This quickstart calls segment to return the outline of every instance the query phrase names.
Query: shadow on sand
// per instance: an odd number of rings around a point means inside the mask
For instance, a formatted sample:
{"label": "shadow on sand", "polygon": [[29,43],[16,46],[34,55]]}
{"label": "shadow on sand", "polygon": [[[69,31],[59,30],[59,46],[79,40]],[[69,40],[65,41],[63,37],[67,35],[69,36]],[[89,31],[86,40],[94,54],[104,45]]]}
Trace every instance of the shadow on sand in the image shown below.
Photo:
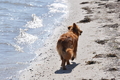
{"label": "shadow on sand", "polygon": [[67,70],[62,70],[62,68],[60,68],[60,70],[55,71],[55,74],[60,74],[71,73],[74,68],[78,65],[79,65],[79,63],[77,64],[74,62],[73,61],[71,65],[68,65],[66,66]]}

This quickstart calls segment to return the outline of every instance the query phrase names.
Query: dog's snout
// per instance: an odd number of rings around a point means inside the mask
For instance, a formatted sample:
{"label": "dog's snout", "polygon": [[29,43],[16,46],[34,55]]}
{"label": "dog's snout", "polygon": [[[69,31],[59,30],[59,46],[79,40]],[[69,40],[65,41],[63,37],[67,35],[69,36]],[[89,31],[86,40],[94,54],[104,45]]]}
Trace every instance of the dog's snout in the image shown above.
{"label": "dog's snout", "polygon": [[84,31],[80,31],[80,36],[83,32]]}

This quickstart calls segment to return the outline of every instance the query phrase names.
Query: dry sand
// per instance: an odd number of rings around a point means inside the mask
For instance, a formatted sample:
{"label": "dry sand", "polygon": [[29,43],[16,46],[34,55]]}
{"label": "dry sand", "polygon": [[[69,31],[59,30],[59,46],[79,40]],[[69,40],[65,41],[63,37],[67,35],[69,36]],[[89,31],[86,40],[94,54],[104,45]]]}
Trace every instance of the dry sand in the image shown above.
{"label": "dry sand", "polygon": [[[69,14],[67,18],[62,25],[55,29],[54,33],[50,39],[46,41],[46,42],[45,46],[37,51],[38,56],[31,64],[27,69],[22,72],[19,78],[19,80],[120,80],[120,44],[120,17],[120,13],[119,8],[120,2],[118,2],[114,0],[68,0],[69,12]],[[67,31],[67,26],[71,25],[76,22],[78,26],[83,30],[83,34],[79,37],[77,56],[77,58],[73,61],[71,61],[71,65],[67,66],[67,70],[62,70],[60,66],[61,62],[60,58],[56,50],[56,43],[60,35]]]}

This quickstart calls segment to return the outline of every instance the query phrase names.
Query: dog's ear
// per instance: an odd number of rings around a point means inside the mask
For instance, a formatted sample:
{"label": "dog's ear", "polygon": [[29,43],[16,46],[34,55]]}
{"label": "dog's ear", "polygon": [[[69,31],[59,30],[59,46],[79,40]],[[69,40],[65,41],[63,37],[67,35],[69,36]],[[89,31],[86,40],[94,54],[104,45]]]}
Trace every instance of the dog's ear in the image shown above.
{"label": "dog's ear", "polygon": [[76,30],[77,28],[77,26],[74,22],[73,24],[73,30]]}
{"label": "dog's ear", "polygon": [[73,22],[73,26],[76,26],[75,22],[74,24]]}

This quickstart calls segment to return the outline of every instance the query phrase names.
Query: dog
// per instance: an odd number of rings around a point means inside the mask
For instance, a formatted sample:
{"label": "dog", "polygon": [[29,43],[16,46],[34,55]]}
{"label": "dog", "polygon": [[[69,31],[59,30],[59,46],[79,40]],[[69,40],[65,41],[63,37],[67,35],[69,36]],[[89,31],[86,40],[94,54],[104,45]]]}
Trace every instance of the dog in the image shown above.
{"label": "dog", "polygon": [[81,30],[80,29],[74,22],[72,26],[68,26],[68,32],[61,35],[57,43],[57,50],[59,54],[62,61],[61,65],[64,71],[65,70],[66,70],[65,64],[67,63],[67,65],[70,65],[69,59],[70,61],[70,59],[73,60],[75,59],[77,54],[76,55],[78,42],[79,34],[80,36],[83,31]]}

